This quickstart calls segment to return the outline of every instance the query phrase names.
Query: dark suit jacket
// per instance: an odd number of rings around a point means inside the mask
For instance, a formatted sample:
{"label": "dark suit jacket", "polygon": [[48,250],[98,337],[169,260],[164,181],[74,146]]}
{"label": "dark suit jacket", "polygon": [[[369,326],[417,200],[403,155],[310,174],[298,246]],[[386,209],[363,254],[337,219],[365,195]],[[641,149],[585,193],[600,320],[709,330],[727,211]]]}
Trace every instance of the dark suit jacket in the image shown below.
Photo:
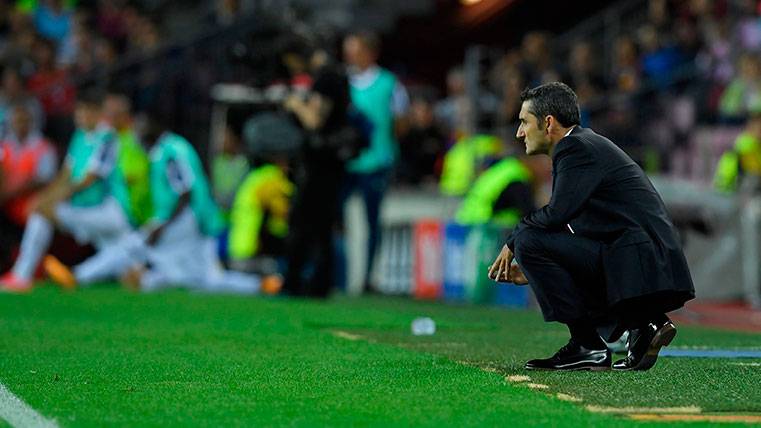
{"label": "dark suit jacket", "polygon": [[645,310],[665,313],[680,307],[694,296],[694,288],[677,232],[668,215],[664,203],[640,167],[614,143],[590,130],[576,126],[567,137],[558,142],[552,155],[553,167],[553,190],[549,204],[527,215],[514,230],[507,243],[512,250],[515,238],[526,228],[535,228],[557,231],[563,230],[601,242],[606,296],[610,309]]}

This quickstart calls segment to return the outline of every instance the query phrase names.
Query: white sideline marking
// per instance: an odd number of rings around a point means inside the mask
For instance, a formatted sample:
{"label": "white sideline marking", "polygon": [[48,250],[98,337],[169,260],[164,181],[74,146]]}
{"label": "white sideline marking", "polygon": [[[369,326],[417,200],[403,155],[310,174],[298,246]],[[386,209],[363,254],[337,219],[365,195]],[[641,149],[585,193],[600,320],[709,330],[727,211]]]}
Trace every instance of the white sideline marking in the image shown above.
{"label": "white sideline marking", "polygon": [[59,426],[55,421],[46,418],[32,408],[9,390],[0,382],[0,417],[6,421],[12,426],[18,428],[35,428],[39,427],[52,428],[58,428]]}

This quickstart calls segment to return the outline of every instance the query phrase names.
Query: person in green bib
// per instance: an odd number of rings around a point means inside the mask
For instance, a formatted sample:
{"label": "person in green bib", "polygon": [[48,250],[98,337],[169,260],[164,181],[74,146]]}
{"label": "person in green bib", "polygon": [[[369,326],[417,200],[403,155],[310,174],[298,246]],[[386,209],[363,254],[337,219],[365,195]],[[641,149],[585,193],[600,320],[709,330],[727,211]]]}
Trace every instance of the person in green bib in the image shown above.
{"label": "person in green bib", "polygon": [[740,186],[743,177],[761,177],[761,108],[751,112],[743,131],[736,139],[733,148],[723,153],[718,163],[714,178],[714,187],[721,192],[729,194],[736,192]]}
{"label": "person in green bib", "polygon": [[499,161],[484,171],[470,188],[455,216],[455,222],[466,225],[477,225],[489,223],[509,228],[515,227],[524,216],[535,210],[532,186],[533,177],[528,167],[518,157],[508,156]]}
{"label": "person in green bib", "polygon": [[376,250],[380,240],[380,207],[389,183],[390,175],[399,151],[396,133],[405,126],[405,117],[409,104],[408,94],[394,74],[378,65],[377,60],[380,49],[380,42],[377,35],[367,32],[359,32],[349,35],[344,41],[343,48],[345,60],[349,68],[350,98],[354,107],[367,118],[372,125],[369,146],[347,164],[346,190],[343,198],[344,202],[354,192],[360,192],[365,205],[369,234],[368,238],[367,259],[364,282],[364,290],[368,292],[376,292],[369,281]]}
{"label": "person in green bib", "polygon": [[133,120],[131,112],[131,103],[128,97],[120,93],[108,93],[104,101],[103,106],[105,119],[115,132],[118,144],[118,160],[117,165],[127,185],[130,201],[130,215],[136,227],[145,223],[151,214],[151,199],[149,184],[149,162],[148,157],[133,127]]}
{"label": "person in green bib", "polygon": [[36,211],[29,217],[22,240],[20,253],[12,270],[0,278],[0,286],[4,291],[21,292],[31,289],[34,273],[41,259],[49,247],[55,227],[69,233],[81,244],[91,243],[99,250],[117,241],[131,230],[129,191],[120,170],[116,166],[118,159],[118,144],[114,132],[106,126],[99,126],[101,119],[101,99],[95,91],[84,91],[77,101],[75,113],[77,128],[70,143],[64,165],[56,179],[47,189]]}
{"label": "person in green bib", "polygon": [[93,256],[75,269],[73,280],[77,283],[90,283],[109,278],[120,277],[131,288],[148,291],[180,286],[208,292],[223,292],[249,294],[259,292],[260,278],[255,275],[223,270],[216,253],[216,237],[221,233],[223,226],[222,216],[212,197],[209,184],[200,159],[192,145],[183,137],[171,131],[159,121],[160,116],[148,116],[144,141],[150,149],[150,181],[153,203],[153,215],[142,229],[123,237],[117,244]]}
{"label": "person in green bib", "polygon": [[288,231],[288,215],[290,207],[290,198],[294,190],[294,186],[287,177],[284,166],[271,163],[265,163],[250,172],[236,193],[230,214],[228,249],[231,267],[235,270],[265,274],[274,274],[278,270],[275,257],[282,256]]}

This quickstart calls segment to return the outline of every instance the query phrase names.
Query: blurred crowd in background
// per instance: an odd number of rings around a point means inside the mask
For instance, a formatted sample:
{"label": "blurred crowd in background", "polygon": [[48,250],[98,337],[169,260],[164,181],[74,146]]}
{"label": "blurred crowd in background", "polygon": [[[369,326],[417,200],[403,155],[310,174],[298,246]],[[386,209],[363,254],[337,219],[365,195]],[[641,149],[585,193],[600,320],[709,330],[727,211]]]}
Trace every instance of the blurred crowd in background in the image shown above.
{"label": "blurred crowd in background", "polygon": [[[9,269],[19,251],[25,224],[56,177],[81,124],[74,119],[78,100],[93,104],[92,91],[100,92],[98,107],[103,125],[112,129],[120,146],[115,162],[130,192],[131,228],[138,229],[154,219],[150,207],[140,205],[150,192],[154,163],[151,149],[161,135],[146,136],[153,122],[161,121],[163,129],[185,137],[203,168],[193,173],[206,176],[223,226],[214,231],[219,261],[226,267],[267,278],[284,272],[282,259],[302,245],[314,245],[310,252],[325,253],[330,233],[340,229],[341,205],[352,191],[360,193],[366,208],[369,233],[366,291],[373,292],[369,274],[380,237],[379,212],[387,188],[398,186],[428,190],[463,199],[455,218],[464,224],[499,223],[508,228],[542,201],[541,187],[547,185],[548,164],[526,160],[514,138],[522,90],[552,81],[565,81],[576,91],[582,111],[582,123],[618,143],[649,173],[679,174],[690,168],[674,161],[692,148],[693,131],[700,126],[732,127],[737,138],[716,165],[714,184],[721,192],[734,192],[743,176],[761,176],[761,2],[752,0],[654,0],[634,2],[640,12],[603,37],[580,33],[579,37],[558,39],[539,30],[525,34],[519,45],[490,47],[486,64],[475,72],[467,61],[449,69],[443,82],[424,82],[412,69],[378,68],[383,39],[363,30],[344,34],[294,19],[278,2],[222,0],[216,2],[32,0],[0,1],[0,147],[0,203],[2,207],[2,271]],[[308,236],[293,221],[309,222],[309,214],[293,215],[293,205],[308,213],[320,203],[303,196],[307,177],[325,177],[330,172],[309,164],[325,153],[297,149],[276,155],[256,153],[251,130],[264,126],[249,119],[265,110],[290,111],[291,118],[272,118],[285,129],[291,126],[308,136],[325,126],[343,129],[343,119],[313,127],[305,106],[285,95],[276,100],[278,88],[308,104],[310,90],[334,100],[348,99],[341,116],[357,116],[346,120],[357,133],[351,158],[334,154],[327,162],[343,172],[327,182],[336,190],[323,198],[323,210],[337,212],[321,219],[328,235]],[[213,86],[219,82],[250,85],[268,96],[256,106],[229,110],[222,133],[212,134]],[[340,283],[340,265],[331,258],[314,262],[316,267],[330,265],[327,283]],[[63,251],[63,265],[71,265],[94,253]],[[316,52],[327,57],[333,74],[313,65]],[[278,16],[279,25],[263,24],[269,13]],[[73,246],[62,238],[52,248]],[[287,238],[294,227],[300,239]],[[311,292],[291,287],[294,294]]]}

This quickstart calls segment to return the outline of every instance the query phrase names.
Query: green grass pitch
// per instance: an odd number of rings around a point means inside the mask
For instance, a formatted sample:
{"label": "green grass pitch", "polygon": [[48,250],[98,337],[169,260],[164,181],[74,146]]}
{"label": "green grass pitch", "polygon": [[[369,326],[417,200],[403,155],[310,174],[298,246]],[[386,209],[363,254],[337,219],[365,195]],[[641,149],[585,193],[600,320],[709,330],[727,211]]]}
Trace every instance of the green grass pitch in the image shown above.
{"label": "green grass pitch", "polygon": [[[562,326],[543,323],[536,312],[422,302],[398,298],[337,298],[323,302],[267,298],[199,295],[180,291],[143,295],[132,294],[110,287],[67,293],[46,285],[27,295],[0,295],[0,382],[38,411],[63,426],[580,426],[652,426],[627,417],[589,412],[585,406],[642,407],[698,406],[706,414],[761,414],[761,368],[756,360],[710,360],[661,358],[653,370],[642,373],[527,373],[520,368],[526,359],[550,355],[568,339]],[[681,327],[673,346],[761,348],[761,335]],[[410,335],[410,321],[421,314],[437,321],[438,333],[427,338]],[[539,391],[505,379],[510,375],[525,375],[548,388]],[[581,403],[557,399],[558,392],[579,398]],[[709,425],[672,421],[664,426]]]}

